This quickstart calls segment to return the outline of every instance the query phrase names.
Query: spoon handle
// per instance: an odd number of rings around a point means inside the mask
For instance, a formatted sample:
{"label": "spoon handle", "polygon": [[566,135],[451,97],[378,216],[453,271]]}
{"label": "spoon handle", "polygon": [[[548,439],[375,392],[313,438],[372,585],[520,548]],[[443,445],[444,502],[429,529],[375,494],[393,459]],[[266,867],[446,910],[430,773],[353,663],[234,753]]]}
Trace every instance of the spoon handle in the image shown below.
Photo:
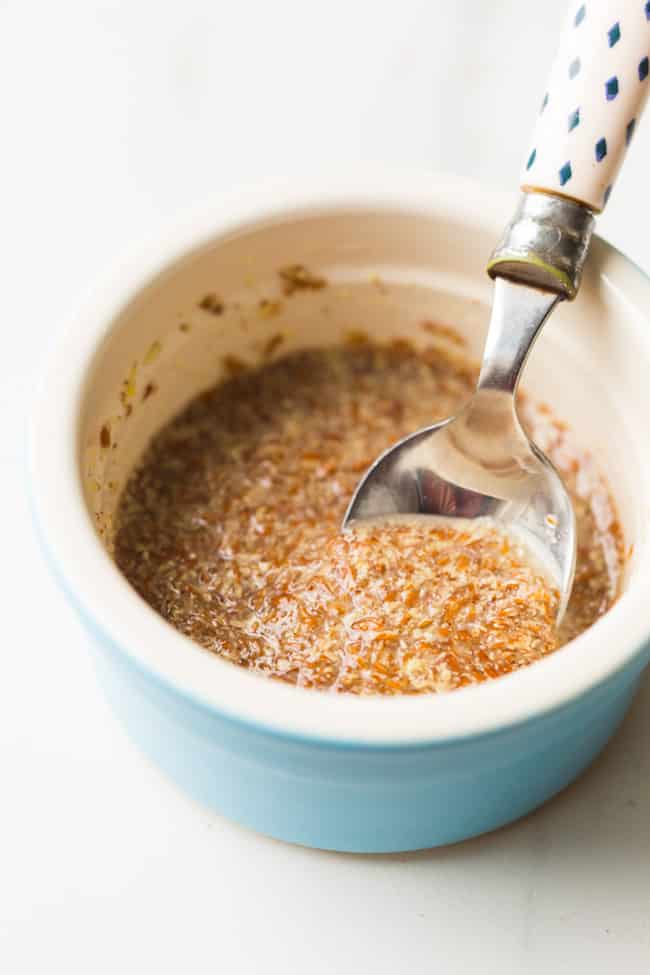
{"label": "spoon handle", "polygon": [[524,195],[520,207],[488,266],[488,273],[555,291],[565,298],[575,298],[593,226],[593,214],[603,211],[650,90],[649,64],[650,50],[650,0],[572,0],[557,54],[546,89],[521,178]]}
{"label": "spoon handle", "polygon": [[570,4],[569,16],[549,79],[521,180],[522,189],[567,196],[600,213],[606,204],[650,88],[649,71],[650,37],[650,2],[646,0],[581,0]]}

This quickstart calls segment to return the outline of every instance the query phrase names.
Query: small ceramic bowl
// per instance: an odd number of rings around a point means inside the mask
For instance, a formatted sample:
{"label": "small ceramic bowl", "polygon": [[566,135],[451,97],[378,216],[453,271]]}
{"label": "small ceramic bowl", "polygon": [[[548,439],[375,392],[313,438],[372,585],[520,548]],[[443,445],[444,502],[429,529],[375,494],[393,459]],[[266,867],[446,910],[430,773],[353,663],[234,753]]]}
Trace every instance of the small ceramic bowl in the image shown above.
{"label": "small ceramic bowl", "polygon": [[[336,341],[352,329],[363,329],[378,337],[426,338],[418,324],[429,318],[461,330],[479,358],[492,294],[483,266],[514,202],[446,178],[365,178],[334,189],[248,194],[207,209],[185,229],[123,267],[109,286],[93,295],[54,356],[34,420],[31,450],[31,488],[38,527],[51,567],[88,628],[107,695],[138,745],[191,795],[239,822],[287,841],[343,851],[399,851],[445,844],[493,829],[530,811],[573,780],[605,745],[626,712],[650,653],[648,505],[650,497],[650,283],[635,267],[601,240],[595,241],[579,299],[560,308],[538,342],[526,371],[525,385],[566,419],[609,474],[628,544],[634,544],[620,600],[591,630],[549,658],[509,676],[447,695],[365,699],[303,690],[252,674],[200,649],[165,622],[138,597],[111,560],[112,518],[120,488],[148,438],[192,397],[218,380],[228,355],[254,362],[272,337],[281,333],[284,349]],[[298,261],[326,276],[328,288],[282,298],[277,269]],[[225,306],[220,314],[197,307],[205,294],[216,293]]]}

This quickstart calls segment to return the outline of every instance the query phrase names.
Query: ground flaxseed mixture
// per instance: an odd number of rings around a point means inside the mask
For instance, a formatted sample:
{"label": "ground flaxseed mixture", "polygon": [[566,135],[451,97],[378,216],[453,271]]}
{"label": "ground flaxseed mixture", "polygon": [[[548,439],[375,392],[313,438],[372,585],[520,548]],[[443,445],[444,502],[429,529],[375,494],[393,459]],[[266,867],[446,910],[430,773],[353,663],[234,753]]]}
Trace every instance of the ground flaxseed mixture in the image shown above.
{"label": "ground flaxseed mixture", "polygon": [[168,621],[207,649],[247,668],[303,686],[359,693],[411,693],[443,691],[495,677],[536,661],[588,627],[615,600],[621,559],[620,535],[606,484],[587,453],[575,447],[569,432],[543,407],[524,401],[521,411],[525,426],[562,472],[576,509],[579,542],[576,581],[571,603],[559,633],[554,630],[556,595],[511,542],[485,524],[459,528],[399,523],[341,534],[341,520],[360,475],[378,454],[402,436],[454,412],[473,390],[477,373],[467,361],[436,349],[417,351],[403,341],[384,347],[358,340],[347,346],[296,352],[248,372],[239,373],[197,399],[157,435],[127,485],[120,502],[115,552],[118,564],[138,592]]}

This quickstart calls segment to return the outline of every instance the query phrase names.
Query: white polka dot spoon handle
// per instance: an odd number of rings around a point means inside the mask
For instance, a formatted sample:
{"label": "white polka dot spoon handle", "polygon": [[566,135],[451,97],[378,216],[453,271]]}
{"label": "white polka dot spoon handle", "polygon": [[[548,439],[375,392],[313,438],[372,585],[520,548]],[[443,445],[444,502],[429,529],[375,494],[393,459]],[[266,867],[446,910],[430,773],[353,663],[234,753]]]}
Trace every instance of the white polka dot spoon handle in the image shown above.
{"label": "white polka dot spoon handle", "polygon": [[521,178],[524,195],[520,207],[488,267],[490,274],[545,287],[571,299],[575,296],[593,225],[593,214],[603,210],[641,114],[650,86],[649,69],[650,47],[650,0],[572,0],[558,51],[547,86]]}
{"label": "white polka dot spoon handle", "polygon": [[604,208],[649,89],[650,2],[645,0],[581,0],[570,4],[569,16],[551,73],[522,177],[522,188],[566,195],[598,212]]}

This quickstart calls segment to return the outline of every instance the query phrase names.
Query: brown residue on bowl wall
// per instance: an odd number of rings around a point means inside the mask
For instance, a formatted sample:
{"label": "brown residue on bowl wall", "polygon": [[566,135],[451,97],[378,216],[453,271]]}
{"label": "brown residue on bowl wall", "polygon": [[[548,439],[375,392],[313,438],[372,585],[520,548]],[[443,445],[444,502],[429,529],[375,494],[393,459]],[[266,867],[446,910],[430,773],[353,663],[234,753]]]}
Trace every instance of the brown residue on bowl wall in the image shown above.
{"label": "brown residue on bowl wall", "polygon": [[279,348],[285,340],[285,335],[282,333],[275,333],[265,344],[262,351],[262,360],[269,360]]}
{"label": "brown residue on bowl wall", "polygon": [[150,346],[143,360],[144,365],[149,365],[153,364],[162,352],[162,344],[159,340],[155,340]]}
{"label": "brown residue on bowl wall", "polygon": [[309,270],[304,264],[292,264],[279,269],[278,273],[283,283],[283,293],[287,296],[291,296],[295,292],[301,290],[320,290],[328,284],[326,278]]}
{"label": "brown residue on bowl wall", "polygon": [[429,320],[425,320],[420,323],[420,328],[432,336],[446,340],[460,347],[465,347],[467,344],[466,339],[454,328]]}
{"label": "brown residue on bowl wall", "polygon": [[235,377],[246,371],[248,367],[242,359],[232,355],[226,355],[221,359],[225,373],[229,377]]}
{"label": "brown residue on bowl wall", "polygon": [[209,312],[214,315],[219,316],[225,311],[225,305],[221,298],[216,293],[212,292],[206,294],[198,303],[198,307],[202,310]]}
{"label": "brown residue on bowl wall", "polygon": [[259,301],[258,307],[260,316],[264,318],[273,318],[278,316],[282,310],[282,302],[279,300],[275,300],[264,298]]}
{"label": "brown residue on bowl wall", "polygon": [[349,329],[345,334],[344,339],[346,344],[351,346],[358,345],[365,345],[369,343],[370,339],[368,333],[361,329]]}

